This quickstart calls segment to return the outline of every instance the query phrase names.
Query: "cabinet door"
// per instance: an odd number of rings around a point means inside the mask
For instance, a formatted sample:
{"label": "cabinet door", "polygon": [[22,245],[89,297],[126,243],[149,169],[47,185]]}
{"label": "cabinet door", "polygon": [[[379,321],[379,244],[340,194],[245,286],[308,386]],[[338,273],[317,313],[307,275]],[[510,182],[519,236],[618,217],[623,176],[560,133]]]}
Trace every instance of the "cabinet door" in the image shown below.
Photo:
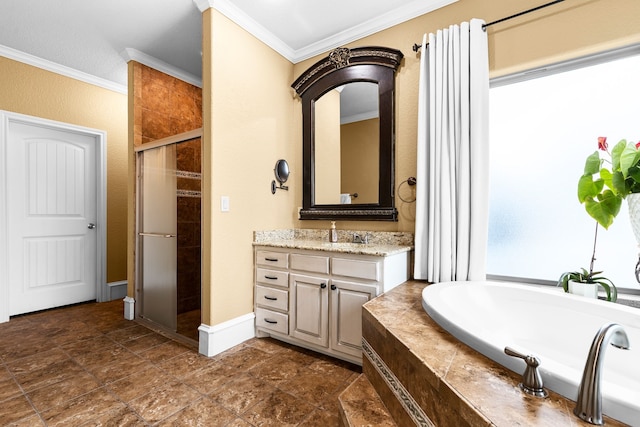
{"label": "cabinet door", "polygon": [[331,349],[355,356],[361,356],[362,342],[362,305],[376,296],[377,288],[375,285],[368,285],[344,281],[332,280],[330,289],[331,295]]}
{"label": "cabinet door", "polygon": [[291,274],[290,279],[290,335],[298,339],[325,347],[328,347],[328,297],[329,279],[325,277],[317,277]]}

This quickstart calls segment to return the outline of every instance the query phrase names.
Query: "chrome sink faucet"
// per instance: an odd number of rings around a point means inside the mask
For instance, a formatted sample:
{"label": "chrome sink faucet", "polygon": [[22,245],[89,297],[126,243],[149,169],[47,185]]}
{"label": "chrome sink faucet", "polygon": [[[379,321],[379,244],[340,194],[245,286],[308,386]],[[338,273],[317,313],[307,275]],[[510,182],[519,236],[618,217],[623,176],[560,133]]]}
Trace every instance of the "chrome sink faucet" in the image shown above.
{"label": "chrome sink faucet", "polygon": [[629,343],[627,335],[623,328],[619,324],[611,323],[602,326],[594,338],[585,365],[581,382],[579,386],[576,406],[574,410],[574,414],[581,419],[595,425],[604,425],[602,410],[601,380],[604,352],[609,344],[621,349],[629,349]]}
{"label": "chrome sink faucet", "polygon": [[353,233],[353,243],[368,244],[369,242],[369,235],[370,234],[366,233],[363,235],[362,235],[358,233]]}

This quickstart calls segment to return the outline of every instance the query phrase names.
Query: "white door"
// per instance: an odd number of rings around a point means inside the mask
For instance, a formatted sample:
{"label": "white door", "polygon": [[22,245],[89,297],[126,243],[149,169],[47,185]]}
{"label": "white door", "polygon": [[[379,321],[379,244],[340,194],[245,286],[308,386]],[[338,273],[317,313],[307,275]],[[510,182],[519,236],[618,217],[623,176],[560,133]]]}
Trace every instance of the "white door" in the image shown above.
{"label": "white door", "polygon": [[106,226],[97,222],[96,184],[99,167],[97,160],[98,145],[96,135],[18,121],[8,121],[6,151],[7,260],[9,288],[9,314],[12,315],[97,299],[97,228]]}

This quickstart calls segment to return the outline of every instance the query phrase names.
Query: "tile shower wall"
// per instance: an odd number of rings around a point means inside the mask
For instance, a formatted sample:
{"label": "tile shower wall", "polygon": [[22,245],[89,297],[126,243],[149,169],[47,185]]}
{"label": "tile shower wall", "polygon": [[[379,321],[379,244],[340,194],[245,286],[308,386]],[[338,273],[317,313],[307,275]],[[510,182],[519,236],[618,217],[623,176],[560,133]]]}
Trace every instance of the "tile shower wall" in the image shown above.
{"label": "tile shower wall", "polygon": [[134,145],[138,146],[142,144],[202,127],[202,89],[139,63],[133,61],[134,115]]}
{"label": "tile shower wall", "polygon": [[201,266],[201,139],[196,139],[180,143],[176,146],[177,179],[177,228],[178,232],[177,251],[177,313],[180,314],[200,309]]}

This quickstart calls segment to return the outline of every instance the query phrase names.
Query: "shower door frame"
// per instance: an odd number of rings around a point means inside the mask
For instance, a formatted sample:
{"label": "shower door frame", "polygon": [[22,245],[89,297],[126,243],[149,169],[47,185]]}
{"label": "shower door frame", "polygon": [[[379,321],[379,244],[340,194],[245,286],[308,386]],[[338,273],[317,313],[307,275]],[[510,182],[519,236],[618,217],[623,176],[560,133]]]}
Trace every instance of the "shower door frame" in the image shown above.
{"label": "shower door frame", "polygon": [[139,234],[142,221],[141,215],[142,211],[142,188],[140,184],[142,176],[142,163],[140,159],[144,151],[188,141],[193,139],[200,138],[202,144],[202,127],[197,129],[179,134],[160,139],[134,147],[135,165],[136,170],[135,191],[135,196],[136,200],[135,207],[135,254],[134,258],[135,266],[135,296],[139,303],[134,305],[134,312],[135,318],[141,318],[143,302],[142,261],[141,252],[142,240]]}

